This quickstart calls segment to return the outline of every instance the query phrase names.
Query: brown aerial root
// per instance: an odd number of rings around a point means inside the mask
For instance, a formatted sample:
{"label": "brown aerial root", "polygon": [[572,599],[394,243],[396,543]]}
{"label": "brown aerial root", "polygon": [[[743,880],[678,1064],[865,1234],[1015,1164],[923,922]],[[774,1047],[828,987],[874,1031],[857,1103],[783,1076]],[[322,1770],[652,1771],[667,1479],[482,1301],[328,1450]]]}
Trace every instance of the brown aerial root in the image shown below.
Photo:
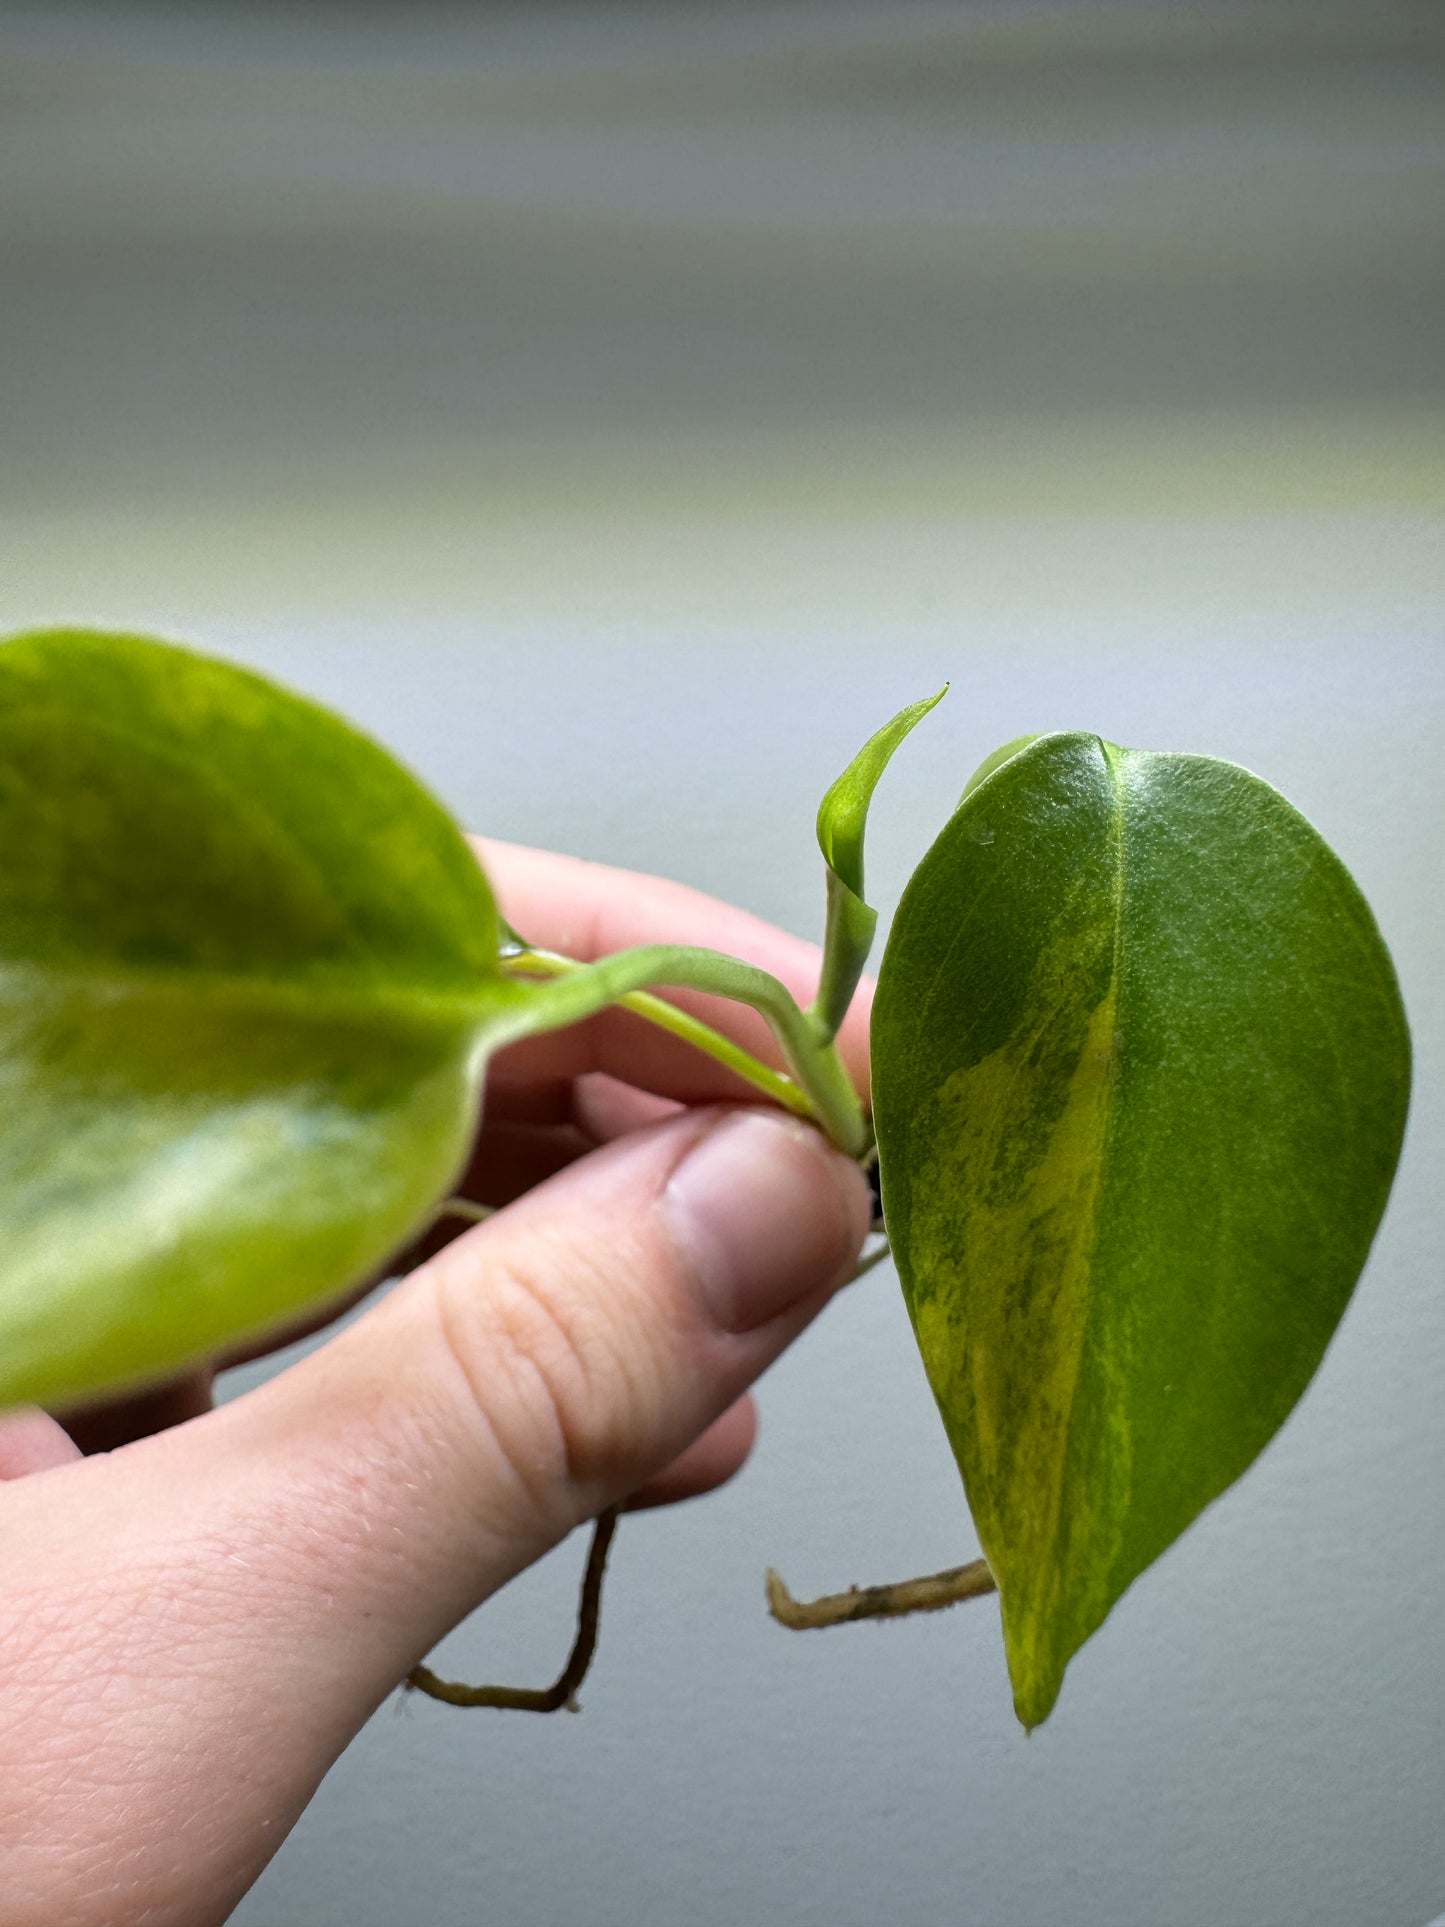
{"label": "brown aerial root", "polygon": [[796,1600],[775,1569],[769,1568],[764,1576],[769,1610],[776,1621],[793,1630],[819,1629],[861,1619],[895,1617],[913,1613],[939,1611],[962,1601],[995,1592],[996,1582],[986,1560],[980,1559],[927,1576],[889,1584],[856,1587],[807,1602]]}
{"label": "brown aerial root", "polygon": [[405,1686],[457,1707],[486,1707],[547,1713],[563,1710],[578,1711],[575,1696],[587,1673],[597,1644],[602,1581],[607,1555],[618,1517],[618,1507],[603,1512],[596,1520],[580,1595],[577,1632],[572,1650],[561,1674],[550,1687],[537,1689],[490,1685],[473,1686],[444,1680],[423,1665],[414,1668]]}

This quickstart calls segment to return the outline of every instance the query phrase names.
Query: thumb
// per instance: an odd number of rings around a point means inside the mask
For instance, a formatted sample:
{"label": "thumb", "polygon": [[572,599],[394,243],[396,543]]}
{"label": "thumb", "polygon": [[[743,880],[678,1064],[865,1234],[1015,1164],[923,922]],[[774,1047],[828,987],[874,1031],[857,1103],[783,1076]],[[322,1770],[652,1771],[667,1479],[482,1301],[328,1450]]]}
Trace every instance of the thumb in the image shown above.
{"label": "thumb", "polygon": [[[62,1896],[76,1919],[114,1920],[121,1868],[128,1919],[144,1895],[154,1921],[218,1921],[257,1875],[336,1757],[374,1707],[458,1619],[572,1528],[655,1475],[725,1410],[803,1327],[847,1274],[871,1215],[860,1173],[810,1129],[770,1111],[690,1112],[596,1152],[456,1242],[320,1351],[245,1398],[153,1438],[3,1486],[0,1551],[15,1579],[10,1590],[16,1692],[0,1755],[14,1754],[30,1844],[0,1897],[0,1919],[40,1916],[4,1909],[7,1894]],[[87,1857],[71,1855],[82,1796]]]}
{"label": "thumb", "polygon": [[[326,1348],[255,1395],[247,1421],[265,1441],[285,1440],[289,1487],[315,1489],[322,1517],[338,1514],[334,1574],[386,1646],[379,1679],[388,1685],[464,1613],[577,1526],[655,1476],[722,1414],[805,1326],[849,1273],[872,1213],[860,1173],[811,1128],[770,1110],[697,1111],[628,1137],[586,1158],[451,1245]],[[405,1547],[405,1557],[357,1558],[358,1527],[368,1548]],[[316,1519],[305,1534],[314,1559]]]}

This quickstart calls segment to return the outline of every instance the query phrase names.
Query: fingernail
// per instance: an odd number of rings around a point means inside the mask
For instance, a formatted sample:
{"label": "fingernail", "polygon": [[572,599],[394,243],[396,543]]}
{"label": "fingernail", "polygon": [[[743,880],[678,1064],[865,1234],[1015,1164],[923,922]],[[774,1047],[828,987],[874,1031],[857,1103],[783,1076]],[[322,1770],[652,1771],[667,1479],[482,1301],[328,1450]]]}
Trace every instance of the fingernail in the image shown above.
{"label": "fingernail", "polygon": [[691,1264],[708,1311],[720,1329],[736,1334],[754,1329],[831,1284],[841,1282],[867,1231],[869,1209],[866,1184],[854,1165],[829,1147],[813,1128],[770,1112],[742,1111],[723,1117],[696,1143],[673,1172],[664,1195],[674,1237]]}

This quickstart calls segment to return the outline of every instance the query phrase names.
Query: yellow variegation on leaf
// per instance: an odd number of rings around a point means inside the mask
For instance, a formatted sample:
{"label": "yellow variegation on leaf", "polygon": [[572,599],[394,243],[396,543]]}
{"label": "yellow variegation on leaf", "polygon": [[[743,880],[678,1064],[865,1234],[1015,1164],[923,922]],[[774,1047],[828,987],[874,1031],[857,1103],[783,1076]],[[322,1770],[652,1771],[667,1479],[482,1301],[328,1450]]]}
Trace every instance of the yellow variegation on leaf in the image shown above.
{"label": "yellow variegation on leaf", "polygon": [[1031,1727],[1051,1711],[1068,1662],[1130,1584],[1257,1457],[1305,1388],[1348,1301],[1387,1197],[1402,1135],[1409,1082],[1409,1039],[1391,963],[1365,902],[1339,860],[1288,802],[1247,771],[1206,758],[1125,751],[1088,734],[1055,734],[991,760],[909,883],[883,960],[873,1021],[873,1079],[885,1215],[911,1317],[999,1593],[1017,1713]]}

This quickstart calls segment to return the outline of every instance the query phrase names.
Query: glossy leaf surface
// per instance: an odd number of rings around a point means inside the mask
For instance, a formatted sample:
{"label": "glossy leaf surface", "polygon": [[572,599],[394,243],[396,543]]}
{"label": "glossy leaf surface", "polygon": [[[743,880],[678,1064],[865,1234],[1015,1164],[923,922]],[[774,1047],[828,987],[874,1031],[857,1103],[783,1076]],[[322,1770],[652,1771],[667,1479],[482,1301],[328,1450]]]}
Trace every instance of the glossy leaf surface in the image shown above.
{"label": "glossy leaf surface", "polygon": [[1274,790],[1240,768],[1196,757],[1127,752],[1074,733],[1045,737],[999,764],[962,802],[905,892],[882,966],[873,1024],[873,1078],[885,1213],[910,1313],[1000,1594],[1016,1710],[1030,1727],[1051,1711],[1068,1662],[1133,1580],[1253,1461],[1300,1396],[1344,1310],[1386,1200],[1403,1130],[1409,1077],[1408,1036],[1390,959],[1357,887],[1318,835]]}
{"label": "glossy leaf surface", "polygon": [[470,1142],[489,1035],[520,993],[499,975],[496,910],[470,848],[443,809],[388,755],[327,712],[245,671],[145,639],[51,631],[0,646],[0,1403],[67,1400],[160,1375],[340,1292],[385,1259],[444,1193]]}

